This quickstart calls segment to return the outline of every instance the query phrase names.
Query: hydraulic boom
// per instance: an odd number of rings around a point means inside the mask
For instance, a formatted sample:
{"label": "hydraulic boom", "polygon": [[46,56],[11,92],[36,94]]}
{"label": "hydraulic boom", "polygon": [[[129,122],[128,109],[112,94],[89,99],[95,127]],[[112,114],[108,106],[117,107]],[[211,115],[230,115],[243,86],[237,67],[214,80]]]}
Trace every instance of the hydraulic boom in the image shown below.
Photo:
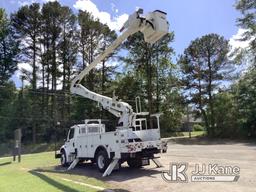
{"label": "hydraulic boom", "polygon": [[81,84],[82,79],[99,63],[112,53],[116,49],[120,46],[120,44],[124,41],[131,35],[139,31],[143,33],[145,41],[152,44],[159,40],[161,38],[168,33],[169,24],[166,18],[166,13],[158,10],[148,13],[145,17],[141,16],[144,10],[140,9],[132,14],[125,23],[121,30],[122,34],[101,54],[90,64],[76,77],[72,80],[70,89],[72,94],[77,94],[81,96],[92,100],[97,102],[101,104],[103,108],[119,118],[119,127],[125,127],[127,128],[133,126],[136,114],[133,111],[132,107],[127,103],[120,101],[114,96],[112,98],[98,94],[89,90]]}

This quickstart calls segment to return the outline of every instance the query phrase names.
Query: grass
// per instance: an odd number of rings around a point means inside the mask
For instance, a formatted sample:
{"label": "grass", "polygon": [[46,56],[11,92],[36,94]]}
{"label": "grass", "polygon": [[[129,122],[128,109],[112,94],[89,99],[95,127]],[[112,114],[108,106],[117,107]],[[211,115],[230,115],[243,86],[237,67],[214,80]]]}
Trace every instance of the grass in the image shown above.
{"label": "grass", "polygon": [[78,175],[73,175],[54,172],[38,171],[41,169],[52,169],[52,167],[59,164],[58,160],[54,159],[54,152],[43,152],[45,153],[40,153],[22,156],[22,160],[21,163],[13,162],[11,157],[4,158],[0,158],[0,192],[35,192],[33,191],[41,192],[58,192],[62,191],[69,192],[78,192],[82,191],[91,192],[99,191],[99,190],[76,183],[74,182],[79,182],[101,187],[105,188],[109,187],[104,183],[96,179]]}
{"label": "grass", "polygon": [[[193,137],[202,136],[206,134],[206,131],[194,131],[192,132],[191,133],[191,137]],[[180,132],[184,135],[182,136],[189,136],[189,132]]]}

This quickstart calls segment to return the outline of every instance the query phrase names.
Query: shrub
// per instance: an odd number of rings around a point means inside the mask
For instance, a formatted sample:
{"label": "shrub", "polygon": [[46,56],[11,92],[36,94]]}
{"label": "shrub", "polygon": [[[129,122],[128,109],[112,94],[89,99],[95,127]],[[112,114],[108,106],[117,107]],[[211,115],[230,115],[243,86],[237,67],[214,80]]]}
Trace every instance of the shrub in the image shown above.
{"label": "shrub", "polygon": [[201,125],[197,124],[196,124],[194,125],[193,126],[193,131],[204,131],[204,129]]}

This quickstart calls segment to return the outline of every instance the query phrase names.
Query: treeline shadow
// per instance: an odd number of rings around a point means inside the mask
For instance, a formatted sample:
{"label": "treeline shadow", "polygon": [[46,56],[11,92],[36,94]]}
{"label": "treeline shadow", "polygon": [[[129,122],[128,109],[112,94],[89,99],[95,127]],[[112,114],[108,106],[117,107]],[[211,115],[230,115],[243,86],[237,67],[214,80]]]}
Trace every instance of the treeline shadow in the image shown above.
{"label": "treeline shadow", "polygon": [[[51,170],[49,169],[36,169],[29,171],[29,173],[37,177],[56,188],[62,191],[69,192],[77,192],[80,190],[77,190],[61,183],[51,178],[44,174],[42,174],[47,172],[50,173],[59,173],[73,175],[78,175],[75,170],[75,172],[65,171],[63,169],[59,169],[59,167],[56,169]],[[130,192],[129,190],[118,188],[114,188],[116,189],[110,189],[100,190],[97,192]],[[81,175],[80,173],[79,175]]]}
{"label": "treeline shadow", "polygon": [[29,173],[39,178],[44,181],[50,185],[51,185],[58,189],[62,191],[69,192],[79,192],[79,191],[68,186],[56,181],[53,179],[37,171],[33,170],[32,170],[30,171],[29,172]]}
{"label": "treeline shadow", "polygon": [[12,162],[9,161],[9,162],[0,163],[0,166],[3,166],[11,164]]}
{"label": "treeline shadow", "polygon": [[47,172],[65,174],[73,175],[77,175],[95,178],[95,179],[103,181],[110,181],[121,182],[142,177],[149,177],[154,178],[158,175],[162,173],[162,171],[157,168],[152,168],[148,169],[140,168],[141,169],[135,168],[131,168],[126,166],[122,166],[119,170],[114,170],[110,175],[106,177],[102,177],[102,173],[100,173],[97,169],[96,165],[95,165],[91,163],[82,163],[78,165],[73,169],[67,172],[67,168],[63,168],[62,166],[56,166],[45,169],[37,169],[34,171],[41,172]]}

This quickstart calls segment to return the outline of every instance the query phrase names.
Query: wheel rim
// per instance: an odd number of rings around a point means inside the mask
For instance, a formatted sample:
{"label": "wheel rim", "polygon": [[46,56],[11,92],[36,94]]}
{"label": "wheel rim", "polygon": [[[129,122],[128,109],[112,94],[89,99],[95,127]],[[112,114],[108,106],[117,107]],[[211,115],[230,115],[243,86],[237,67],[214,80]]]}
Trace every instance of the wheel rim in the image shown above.
{"label": "wheel rim", "polygon": [[104,167],[104,160],[105,160],[103,155],[99,155],[98,158],[98,165],[100,169],[103,169]]}
{"label": "wheel rim", "polygon": [[65,163],[65,154],[62,154],[61,157],[61,164],[64,165]]}

